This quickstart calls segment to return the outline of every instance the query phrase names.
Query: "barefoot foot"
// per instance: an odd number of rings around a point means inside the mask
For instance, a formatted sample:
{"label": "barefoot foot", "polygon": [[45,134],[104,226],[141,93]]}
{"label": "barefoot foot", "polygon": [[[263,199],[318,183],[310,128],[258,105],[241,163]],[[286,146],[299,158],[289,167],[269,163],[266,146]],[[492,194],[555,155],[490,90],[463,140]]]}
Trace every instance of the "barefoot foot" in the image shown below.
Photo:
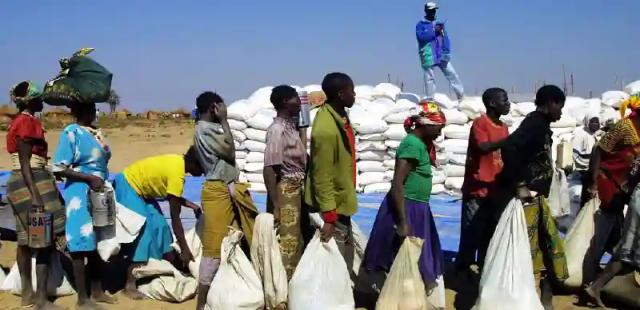
{"label": "barefoot foot", "polygon": [[604,304],[601,299],[600,294],[600,290],[594,288],[590,286],[586,288],[585,287],[585,292],[590,296],[598,307],[602,308],[606,308]]}
{"label": "barefoot foot", "polygon": [[82,304],[77,304],[76,307],[77,310],[106,310],[106,308],[98,304],[92,300],[88,300]]}
{"label": "barefoot foot", "polygon": [[23,290],[21,294],[22,295],[21,306],[22,307],[29,307],[34,305],[36,301],[35,296],[35,295],[32,290]]}
{"label": "barefoot foot", "polygon": [[145,299],[145,296],[134,287],[127,287],[123,292],[123,294],[129,298],[135,300],[140,300]]}
{"label": "barefoot foot", "polygon": [[48,301],[41,303],[37,303],[34,308],[34,309],[39,310],[67,310],[67,308],[65,307],[59,306],[49,301]]}
{"label": "barefoot foot", "polygon": [[94,302],[100,303],[111,304],[117,304],[118,301],[116,297],[110,295],[105,292],[95,292],[97,293],[92,293],[91,298]]}

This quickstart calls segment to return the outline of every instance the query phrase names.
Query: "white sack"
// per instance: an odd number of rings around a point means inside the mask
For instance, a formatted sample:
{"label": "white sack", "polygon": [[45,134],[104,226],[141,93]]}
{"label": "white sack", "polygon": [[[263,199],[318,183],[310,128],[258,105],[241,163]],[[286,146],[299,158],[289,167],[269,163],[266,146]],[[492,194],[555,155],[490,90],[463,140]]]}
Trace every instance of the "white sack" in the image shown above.
{"label": "white sack", "polygon": [[242,159],[236,159],[236,166],[239,170],[243,171],[246,164],[246,160]]}
{"label": "white sack", "polygon": [[390,169],[394,169],[395,167],[395,160],[393,159],[387,159],[389,160],[384,160],[383,164],[386,168]]}
{"label": "white sack", "polygon": [[387,123],[381,119],[373,118],[363,119],[353,122],[353,127],[358,134],[368,134],[381,133],[385,132],[388,128]]}
{"label": "white sack", "polygon": [[229,233],[223,240],[222,245],[222,258],[220,266],[212,283],[208,294],[205,309],[214,310],[228,310],[241,309],[252,310],[263,309],[265,305],[262,283],[252,264],[242,251],[240,245],[243,235],[241,231],[230,228]]}
{"label": "white sack", "polygon": [[446,180],[447,176],[445,171],[438,169],[434,169],[432,170],[433,174],[432,179],[432,184],[444,184]]}
{"label": "white sack", "polygon": [[[418,109],[418,105],[416,104],[420,101],[412,101],[411,96],[409,99],[399,98],[395,103],[390,109],[389,111],[390,115],[394,113],[411,111],[414,110]],[[416,95],[412,95],[416,97],[418,96]]]}
{"label": "white sack", "polygon": [[629,95],[635,95],[639,93],[640,93],[640,80],[633,82],[625,86],[624,91]]}
{"label": "white sack", "polygon": [[573,224],[569,230],[564,241],[565,256],[567,263],[567,268],[569,277],[564,281],[564,285],[568,287],[577,288],[581,287],[583,283],[583,263],[587,252],[591,244],[592,239],[595,234],[595,225],[594,220],[595,214],[599,207],[600,203],[599,199],[595,198],[586,203],[580,211]]}
{"label": "white sack", "polygon": [[407,100],[415,104],[417,104],[420,102],[421,98],[417,94],[411,93],[407,93],[403,92],[398,95],[398,102],[401,100]]}
{"label": "white sack", "polygon": [[517,116],[525,117],[526,116],[530,113],[536,110],[536,107],[534,102],[519,102],[521,103],[514,104],[512,107],[513,111],[516,115]]}
{"label": "white sack", "polygon": [[372,193],[388,193],[391,187],[391,182],[386,182],[384,183],[377,183],[365,186],[363,192],[367,194]]}
{"label": "white sack", "polygon": [[365,151],[386,151],[387,147],[384,142],[380,141],[359,141],[361,142],[356,144],[356,151],[360,152]]}
{"label": "white sack", "polygon": [[175,268],[172,264],[165,260],[158,260],[151,258],[144,266],[138,267],[133,270],[134,278],[139,279],[150,277],[155,277],[149,282],[138,286],[138,290],[149,299],[157,300],[166,302],[177,303],[183,302],[194,297],[196,293],[198,284],[196,278],[183,275],[180,271]]}
{"label": "white sack", "polygon": [[444,109],[442,110],[445,115],[447,124],[455,124],[462,125],[466,124],[469,120],[468,116],[462,112],[454,109]]}
{"label": "white sack", "polygon": [[[106,262],[109,261],[110,257],[117,255],[121,248],[121,244],[125,244],[133,242],[139,234],[146,220],[143,216],[125,207],[116,201],[116,218],[115,227],[111,228],[107,227],[101,228],[95,228],[96,233],[98,236],[97,251],[102,260]],[[105,182],[105,185],[111,186],[109,182]]]}
{"label": "white sack", "polygon": [[626,100],[630,97],[629,94],[623,91],[619,91],[615,90],[616,91],[608,91],[603,93],[602,96],[602,101],[604,105],[609,106],[615,108],[619,108],[622,102]]}
{"label": "white sack", "polygon": [[405,129],[403,124],[392,124],[394,125],[390,125],[388,130],[384,133],[385,137],[392,140],[397,140],[399,141],[404,139],[407,135],[407,133]]}
{"label": "white sack", "polygon": [[307,247],[289,284],[289,310],[322,310],[326,309],[339,310],[353,310],[355,306],[349,271],[333,237],[328,243],[321,242],[319,232],[317,232]]}
{"label": "white sack", "polygon": [[231,129],[232,136],[234,140],[235,141],[240,142],[244,142],[247,138],[247,136],[241,131],[233,129]]}
{"label": "white sack", "polygon": [[406,119],[413,114],[412,113],[411,111],[400,111],[402,112],[398,112],[391,114],[387,115],[384,119],[387,123],[394,124],[403,124]]}
{"label": "white sack", "polygon": [[267,130],[270,125],[272,124],[273,120],[273,118],[268,117],[268,116],[261,113],[258,113],[246,121],[247,125],[252,128],[263,130]]}
{"label": "white sack", "polygon": [[463,177],[464,177],[465,171],[465,166],[456,165],[450,164],[449,164],[445,166],[445,171],[448,178]]}
{"label": "white sack", "polygon": [[265,193],[267,192],[266,187],[266,185],[262,183],[250,183],[250,190],[256,192]]}
{"label": "white sack", "polygon": [[228,122],[231,129],[241,131],[249,127],[247,125],[244,121],[241,121],[233,119],[228,119]]}
{"label": "white sack", "polygon": [[551,213],[554,218],[563,216],[571,214],[569,189],[567,179],[565,174],[562,169],[554,169],[553,176],[548,197],[548,205]]}
{"label": "white sack", "polygon": [[376,309],[385,310],[402,310],[406,309],[419,310],[428,310],[433,308],[427,299],[427,292],[425,286],[419,267],[419,260],[421,253],[424,240],[413,237],[408,237],[404,241],[395,258],[381,292],[376,305]]}
{"label": "white sack", "polygon": [[473,119],[477,118],[477,117],[486,112],[486,108],[480,97],[467,97],[459,104],[458,109],[465,113],[469,117]]}
{"label": "white sack", "polygon": [[401,143],[401,141],[397,140],[388,140],[384,143],[386,147],[393,149],[397,149]]}
{"label": "white sack", "polygon": [[373,96],[374,90],[373,86],[367,85],[358,85],[354,87],[355,94],[357,99],[373,100]]}
{"label": "white sack", "polygon": [[456,109],[458,105],[458,101],[451,100],[446,94],[440,93],[436,93],[433,99],[436,103],[439,106],[444,109]]}
{"label": "white sack", "polygon": [[245,180],[250,183],[264,183],[264,178],[262,173],[246,173],[245,175],[244,173]]}
{"label": "white sack", "polygon": [[245,166],[245,170],[248,172],[253,172],[255,173],[262,172],[264,167],[264,163],[262,162],[257,162],[255,163],[247,163]]}
{"label": "white sack", "polygon": [[361,141],[384,141],[387,139],[384,134],[385,133],[374,133],[376,134],[372,134],[358,135],[357,138]]}
{"label": "white sack", "polygon": [[245,149],[249,151],[260,152],[264,152],[266,148],[266,144],[262,142],[250,140],[245,140],[241,145],[241,149]]}
{"label": "white sack", "polygon": [[260,110],[260,106],[250,104],[248,100],[239,100],[229,105],[227,110],[228,114],[228,118],[240,121],[245,121],[251,118],[256,115],[256,113]]}
{"label": "white sack", "polygon": [[449,153],[464,154],[466,155],[467,153],[468,144],[468,140],[456,139],[448,139],[443,142],[439,145],[442,147]]}
{"label": "white sack", "polygon": [[454,165],[465,166],[466,164],[466,158],[467,158],[466,154],[462,154],[450,153],[451,154],[447,154],[448,160],[447,162]]}
{"label": "white sack", "polygon": [[282,261],[282,258],[274,224],[274,218],[272,214],[266,213],[261,213],[256,217],[254,227],[251,249],[251,255],[253,266],[261,279],[264,290],[266,307],[268,309],[273,309],[284,304],[286,307],[287,299],[288,283],[286,271]]}
{"label": "white sack", "polygon": [[[49,267],[49,273],[47,283],[47,295],[50,297],[56,297],[67,296],[75,294],[75,290],[73,289],[61,264],[60,257],[60,253],[56,251],[51,259]],[[21,296],[22,288],[20,275],[17,264],[15,262],[5,279],[0,290],[4,291],[8,291],[15,295]],[[37,286],[36,267],[36,259],[34,255],[31,259],[32,283],[35,294]]]}
{"label": "white sack", "polygon": [[[194,278],[197,279],[199,278],[199,268],[203,253],[203,249],[200,236],[202,232],[202,226],[205,224],[202,217],[197,220],[195,227],[188,230],[184,232],[187,245],[195,260],[188,263],[189,274]],[[174,242],[171,246],[178,254],[182,253],[181,249],[177,241],[177,239],[174,234]]]}
{"label": "white sack", "polygon": [[526,222],[522,204],[519,199],[513,199],[503,212],[489,245],[480,282],[479,296],[474,307],[477,310],[526,310],[531,309],[542,310],[543,308],[537,294],[533,272],[533,268]]}
{"label": "white sack", "polygon": [[237,151],[236,150],[235,155],[236,160],[241,159],[246,159],[246,158],[248,154],[247,152],[243,151]]}
{"label": "white sack", "polygon": [[363,152],[357,152],[357,157],[359,160],[368,161],[383,161],[391,159],[391,156],[388,155],[387,152],[383,151],[365,151]]}
{"label": "white sack", "polygon": [[561,119],[557,121],[550,124],[551,129],[552,128],[560,128],[571,127],[571,128],[575,127],[578,123],[578,121],[570,116],[566,114],[562,114]]}
{"label": "white sack", "polygon": [[454,190],[461,190],[462,186],[464,182],[464,177],[447,177],[446,181],[445,182],[445,186],[447,189]]}
{"label": "white sack", "polygon": [[309,84],[311,85],[304,86],[303,89],[305,91],[308,93],[319,91],[322,91],[322,89],[321,85],[315,84]]}
{"label": "white sack", "polygon": [[359,185],[364,186],[377,183],[383,183],[392,180],[388,178],[384,172],[364,172],[366,173],[362,173],[357,176],[357,182]]}
{"label": "white sack", "polygon": [[442,134],[448,139],[455,139],[468,140],[470,135],[471,126],[464,124],[466,125],[460,125],[452,124],[445,126],[442,130]]}
{"label": "white sack", "polygon": [[251,163],[264,162],[264,153],[262,152],[250,152],[246,155],[245,160],[247,163]]}
{"label": "white sack", "polygon": [[260,130],[252,128],[247,128],[247,129],[243,131],[243,132],[248,139],[261,142],[266,142],[266,137],[267,131],[263,130]]}
{"label": "white sack", "polygon": [[360,172],[383,172],[387,171],[386,167],[384,167],[383,163],[380,161],[359,161],[356,163],[357,169]]}
{"label": "white sack", "polygon": [[445,188],[444,184],[433,184],[432,190],[431,194],[434,195],[442,194],[446,192],[446,188]]}
{"label": "white sack", "polygon": [[384,97],[388,98],[392,100],[396,100],[397,97],[401,90],[399,87],[393,84],[387,83],[381,83],[377,85],[376,85],[373,92],[373,96],[376,97]]}

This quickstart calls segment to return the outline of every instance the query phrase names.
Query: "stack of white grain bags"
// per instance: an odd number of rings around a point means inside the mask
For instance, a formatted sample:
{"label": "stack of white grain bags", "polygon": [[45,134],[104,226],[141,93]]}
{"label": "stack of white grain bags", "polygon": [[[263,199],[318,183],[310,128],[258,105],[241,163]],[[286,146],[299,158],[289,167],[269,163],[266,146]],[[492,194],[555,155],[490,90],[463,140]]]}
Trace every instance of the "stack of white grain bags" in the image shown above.
{"label": "stack of white grain bags", "polygon": [[[348,113],[356,133],[357,179],[357,188],[359,192],[370,193],[386,193],[390,188],[394,170],[396,149],[406,134],[403,127],[404,120],[409,116],[418,112],[419,97],[414,94],[402,93],[399,87],[388,83],[382,83],[375,86],[360,85],[355,88],[356,102]],[[463,182],[469,135],[472,121],[486,111],[480,97],[468,97],[461,102],[452,100],[443,94],[436,94],[435,100],[444,111],[448,121],[442,135],[436,142],[438,168],[433,168],[433,194],[447,193],[459,196]],[[262,174],[264,155],[266,131],[275,116],[275,112],[269,100],[272,87],[265,87],[258,90],[247,99],[238,101],[230,105],[228,114],[237,150],[236,154],[238,165],[242,171],[241,180],[251,182],[252,190],[261,191],[265,190]],[[598,113],[603,123],[609,119],[619,119],[618,107],[629,95],[640,91],[640,81],[628,85],[624,91],[610,91],[603,93],[601,98],[586,99],[575,97],[568,97],[563,112],[562,119],[552,124],[554,143],[553,151],[555,159],[556,145],[562,142],[571,143],[575,130],[579,130],[587,113]],[[511,113],[502,118],[512,132],[518,128],[525,116],[536,109],[534,102],[530,101],[512,105]],[[312,92],[321,90],[319,85],[310,85],[300,89]],[[575,192],[579,193],[579,188],[575,187],[571,189],[573,197]],[[312,110],[312,121],[317,110]]]}

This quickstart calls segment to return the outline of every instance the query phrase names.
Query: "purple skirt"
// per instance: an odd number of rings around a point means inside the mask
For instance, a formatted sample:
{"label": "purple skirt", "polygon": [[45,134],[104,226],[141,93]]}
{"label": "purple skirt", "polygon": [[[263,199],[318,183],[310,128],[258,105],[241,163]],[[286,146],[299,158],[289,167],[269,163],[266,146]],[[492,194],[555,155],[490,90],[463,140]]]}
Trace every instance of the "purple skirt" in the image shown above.
{"label": "purple skirt", "polygon": [[[443,275],[444,261],[439,238],[433,217],[428,203],[405,199],[406,218],[411,231],[411,236],[425,239],[419,261],[419,269],[426,285],[435,283],[438,276]],[[395,226],[395,214],[393,205],[388,195],[380,206],[365,252],[363,266],[369,271],[389,271],[403,241],[396,233]]]}

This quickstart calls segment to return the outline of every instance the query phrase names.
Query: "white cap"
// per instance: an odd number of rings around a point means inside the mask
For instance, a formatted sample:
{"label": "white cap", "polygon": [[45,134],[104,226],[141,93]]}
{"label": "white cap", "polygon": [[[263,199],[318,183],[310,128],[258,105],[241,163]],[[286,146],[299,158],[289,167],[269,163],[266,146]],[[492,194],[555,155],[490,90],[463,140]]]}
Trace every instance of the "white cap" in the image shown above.
{"label": "white cap", "polygon": [[438,9],[437,4],[434,2],[427,2],[425,6],[426,9],[433,10]]}

